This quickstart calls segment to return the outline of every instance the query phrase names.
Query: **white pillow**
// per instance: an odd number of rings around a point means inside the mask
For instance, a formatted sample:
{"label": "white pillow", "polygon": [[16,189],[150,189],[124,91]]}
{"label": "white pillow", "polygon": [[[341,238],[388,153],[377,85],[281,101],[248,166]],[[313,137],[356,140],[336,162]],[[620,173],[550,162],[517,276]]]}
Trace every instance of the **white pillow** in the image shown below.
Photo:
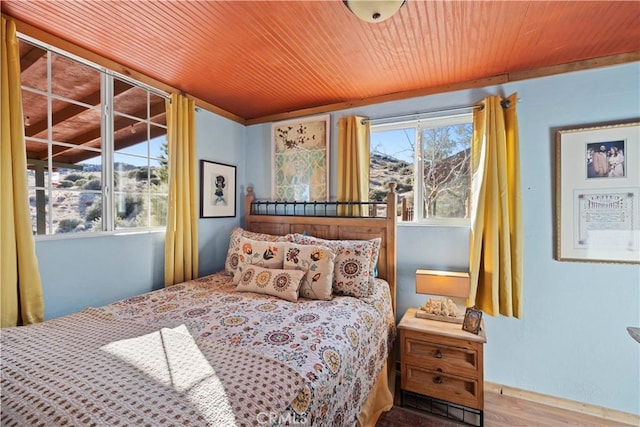
{"label": "white pillow", "polygon": [[300,270],[269,269],[254,265],[246,265],[240,277],[236,290],[242,292],[252,292],[274,296],[283,299],[294,302],[298,300],[298,291],[302,280],[307,272]]}
{"label": "white pillow", "polygon": [[288,242],[284,244],[284,269],[291,269],[307,271],[306,275],[303,279],[299,291],[299,296],[319,300],[330,300],[332,297],[332,287],[334,268],[334,260],[336,256],[331,249],[325,246],[311,245],[301,245]]}
{"label": "white pillow", "polygon": [[241,237],[239,243],[240,250],[236,272],[234,273],[233,284],[237,284],[245,266],[250,265],[256,265],[267,268],[282,269],[284,256],[284,242],[261,241],[249,239],[245,237]]}

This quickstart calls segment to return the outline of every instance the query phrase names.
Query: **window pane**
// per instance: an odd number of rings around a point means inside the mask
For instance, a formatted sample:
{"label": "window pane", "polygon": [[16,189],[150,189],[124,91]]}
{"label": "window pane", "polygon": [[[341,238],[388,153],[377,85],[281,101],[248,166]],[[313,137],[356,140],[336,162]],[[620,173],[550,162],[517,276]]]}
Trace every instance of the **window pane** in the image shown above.
{"label": "window pane", "polygon": [[[52,158],[54,167],[68,167],[72,169],[81,169],[83,164],[94,165],[101,165],[102,161],[101,156],[101,151],[97,150],[89,150],[78,147],[53,143],[51,146]],[[95,144],[100,145],[100,139]]]}
{"label": "window pane", "polygon": [[60,96],[94,106],[99,106],[101,101],[100,90],[100,71],[83,64],[55,53],[51,53],[51,76],[52,93],[56,96]]}
{"label": "window pane", "polygon": [[157,179],[154,171],[149,167],[148,159],[132,155],[116,153],[114,157],[114,206],[116,229],[142,227],[148,227],[148,193],[151,179]]}
{"label": "window pane", "polygon": [[28,164],[27,179],[30,214],[33,234],[48,234],[48,185],[51,178],[49,174],[40,162],[38,169],[32,164]]}
{"label": "window pane", "polygon": [[150,92],[150,119],[152,123],[163,125],[166,127],[166,102],[165,98]]}
{"label": "window pane", "polygon": [[47,139],[48,135],[47,131],[48,127],[48,107],[47,96],[42,94],[36,93],[22,89],[23,112],[24,120],[25,137],[29,138],[30,137],[42,139]]}
{"label": "window pane", "polygon": [[151,226],[162,226],[166,225],[167,210],[168,204],[168,167],[166,161],[151,160],[151,169],[153,177],[150,184],[150,208],[149,206]]}
{"label": "window pane", "polygon": [[26,152],[27,163],[28,169],[32,169],[36,163],[40,163],[45,162],[48,156],[48,144],[44,142],[34,141],[28,138],[25,138]]}
{"label": "window pane", "polygon": [[422,155],[424,170],[424,202],[423,218],[468,218],[469,176],[470,154],[470,146],[472,134],[472,124],[461,124],[423,129],[421,134],[423,150]]}
{"label": "window pane", "polygon": [[116,191],[114,193],[115,229],[125,229],[141,227],[148,227],[147,207],[146,192],[124,191]]}
{"label": "window pane", "polygon": [[88,212],[92,211],[96,198],[100,199],[100,192],[93,192],[70,188],[68,189],[57,189],[51,191],[51,201],[53,224],[53,232],[57,234],[64,233],[78,233],[91,231],[94,223],[88,219]]}
{"label": "window pane", "polygon": [[168,145],[166,137],[167,129],[162,127],[156,126],[152,124],[150,127],[150,133],[151,137],[150,144],[150,156],[154,158],[166,159],[168,155]]}
{"label": "window pane", "polygon": [[118,121],[120,128],[115,131],[114,138],[114,148],[116,153],[123,153],[146,157],[148,156],[147,129],[147,124],[142,122],[136,122],[129,119],[121,118]]}
{"label": "window pane", "polygon": [[116,121],[119,117],[126,116],[132,116],[141,120],[145,120],[148,118],[147,103],[147,90],[116,78],[114,78],[114,99],[113,103],[115,116]]}
{"label": "window pane", "polygon": [[58,224],[54,231],[58,233],[62,232],[69,233],[73,232],[96,231],[102,231],[102,190],[101,167],[101,156],[76,165],[76,168],[58,168],[58,176],[59,180],[55,186],[60,198],[66,205],[56,207],[54,202],[54,222],[56,218],[56,211],[60,219],[81,220],[82,222],[74,225],[74,221],[66,221],[62,226]]}
{"label": "window pane", "polygon": [[[30,161],[28,165],[27,177],[28,181],[30,210],[32,226],[35,234],[71,233],[88,231],[94,229],[93,220],[102,216],[101,207],[101,192],[100,165],[76,165],[76,168],[62,167],[55,167],[52,173],[48,174],[46,161]],[[53,229],[50,229],[49,218],[49,210],[50,206],[52,210]]]}
{"label": "window pane", "polygon": [[[370,144],[371,158],[369,194],[370,201],[385,201],[389,190],[388,185],[391,181],[396,183],[396,190],[402,201],[404,198],[407,209],[411,209],[413,205],[414,174],[415,141],[416,133],[414,126],[400,129],[372,131]],[[401,208],[401,204],[399,204],[399,214]]]}
{"label": "window pane", "polygon": [[[78,146],[101,149],[101,110],[99,105],[88,107],[83,105],[60,100],[52,99],[52,140],[56,142],[61,142]],[[37,126],[35,122],[28,130]],[[45,121],[44,128],[48,125]]]}
{"label": "window pane", "polygon": [[21,79],[21,85],[47,92],[47,51],[22,40],[18,41],[20,57]]}
{"label": "window pane", "polygon": [[167,215],[168,199],[168,194],[154,193],[152,191],[150,199],[150,227],[165,226],[166,224]]}

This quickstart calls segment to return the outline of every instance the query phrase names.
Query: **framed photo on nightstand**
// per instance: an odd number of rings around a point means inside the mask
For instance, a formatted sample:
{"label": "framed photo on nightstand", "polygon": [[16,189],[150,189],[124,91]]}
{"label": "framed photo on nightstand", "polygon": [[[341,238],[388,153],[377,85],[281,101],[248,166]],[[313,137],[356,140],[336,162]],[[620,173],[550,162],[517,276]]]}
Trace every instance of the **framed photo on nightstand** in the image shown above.
{"label": "framed photo on nightstand", "polygon": [[465,316],[462,325],[462,329],[466,331],[474,334],[478,334],[481,328],[482,312],[475,306],[466,308]]}

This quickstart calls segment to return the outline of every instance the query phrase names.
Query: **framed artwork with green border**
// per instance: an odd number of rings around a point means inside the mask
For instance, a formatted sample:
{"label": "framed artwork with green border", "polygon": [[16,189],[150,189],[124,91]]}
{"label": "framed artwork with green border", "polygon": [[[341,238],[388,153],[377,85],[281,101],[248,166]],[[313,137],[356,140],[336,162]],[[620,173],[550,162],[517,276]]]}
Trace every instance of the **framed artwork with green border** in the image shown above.
{"label": "framed artwork with green border", "polygon": [[283,121],[272,124],[271,134],[272,146],[272,199],[282,201],[328,201],[329,195],[329,136],[330,118],[329,114],[310,117]]}

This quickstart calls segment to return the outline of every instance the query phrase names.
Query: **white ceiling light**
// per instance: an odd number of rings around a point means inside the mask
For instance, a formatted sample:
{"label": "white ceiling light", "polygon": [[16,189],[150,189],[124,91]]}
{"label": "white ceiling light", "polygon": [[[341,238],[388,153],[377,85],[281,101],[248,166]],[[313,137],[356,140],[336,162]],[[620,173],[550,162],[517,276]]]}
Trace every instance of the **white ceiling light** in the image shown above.
{"label": "white ceiling light", "polygon": [[406,0],[389,0],[385,1],[365,0],[343,0],[343,2],[349,9],[352,13],[362,20],[373,23],[381,22],[393,16],[404,4]]}

